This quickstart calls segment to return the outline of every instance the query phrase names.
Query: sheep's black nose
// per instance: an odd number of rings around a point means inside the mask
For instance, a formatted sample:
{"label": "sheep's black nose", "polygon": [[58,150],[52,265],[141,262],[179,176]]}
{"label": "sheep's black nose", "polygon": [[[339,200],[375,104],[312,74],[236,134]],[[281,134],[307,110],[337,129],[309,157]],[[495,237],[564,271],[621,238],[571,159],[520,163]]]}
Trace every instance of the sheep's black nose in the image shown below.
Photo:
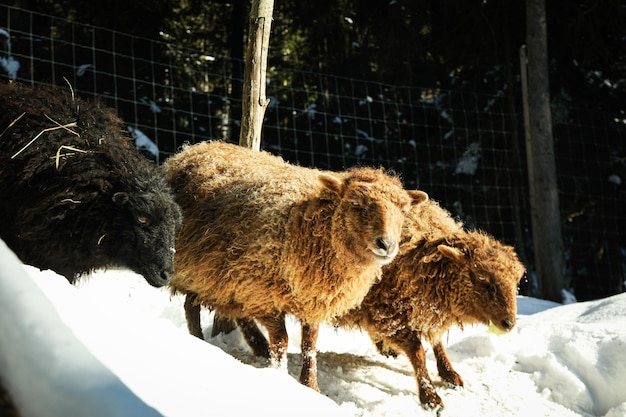
{"label": "sheep's black nose", "polygon": [[513,319],[504,319],[501,324],[503,329],[510,330],[514,327],[515,323],[515,320]]}
{"label": "sheep's black nose", "polygon": [[162,287],[168,284],[173,274],[173,271],[167,269],[163,269],[158,274],[152,274],[148,276],[145,276],[149,284],[157,288]]}
{"label": "sheep's black nose", "polygon": [[387,253],[389,252],[393,252],[395,248],[396,244],[395,240],[393,238],[385,237],[381,237],[376,239],[375,243],[376,243],[377,248]]}
{"label": "sheep's black nose", "polygon": [[172,276],[172,272],[168,270],[162,270],[160,274],[161,279],[164,283],[165,284],[169,283],[169,280],[170,282]]}

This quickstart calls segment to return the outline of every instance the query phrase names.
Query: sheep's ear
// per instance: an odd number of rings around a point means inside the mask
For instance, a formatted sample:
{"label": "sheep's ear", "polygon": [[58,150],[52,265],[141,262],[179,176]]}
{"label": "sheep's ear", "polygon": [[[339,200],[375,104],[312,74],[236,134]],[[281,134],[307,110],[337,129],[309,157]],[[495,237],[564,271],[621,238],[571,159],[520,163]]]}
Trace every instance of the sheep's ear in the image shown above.
{"label": "sheep's ear", "polygon": [[461,264],[466,262],[466,258],[464,254],[460,249],[446,245],[440,244],[438,247],[439,252],[446,257],[455,262]]}
{"label": "sheep's ear", "polygon": [[412,199],[412,205],[417,205],[427,201],[429,198],[428,194],[420,190],[407,190],[407,191],[409,195]]}
{"label": "sheep's ear", "polygon": [[339,196],[343,196],[344,186],[342,181],[336,177],[329,174],[324,173],[317,176],[322,185],[331,191]]}
{"label": "sheep's ear", "polygon": [[121,205],[125,204],[129,201],[129,197],[128,193],[124,192],[116,192],[113,196],[112,198],[113,202],[119,205]]}

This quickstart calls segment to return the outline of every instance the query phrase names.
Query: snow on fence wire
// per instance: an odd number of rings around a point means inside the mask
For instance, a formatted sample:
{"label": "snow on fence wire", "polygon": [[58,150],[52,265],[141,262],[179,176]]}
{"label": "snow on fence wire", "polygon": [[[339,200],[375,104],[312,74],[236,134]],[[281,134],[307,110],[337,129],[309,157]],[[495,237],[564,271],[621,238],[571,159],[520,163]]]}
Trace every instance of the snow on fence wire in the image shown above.
{"label": "snow on fence wire", "polygon": [[[532,241],[521,100],[517,85],[490,95],[463,90],[397,86],[277,67],[269,62],[267,94],[271,100],[265,116],[262,147],[301,165],[337,169],[360,164],[381,165],[401,173],[407,187],[420,187],[472,227],[483,228],[507,243],[515,245],[529,270],[533,271]],[[98,96],[107,104],[116,108],[141,146],[160,161],[175,152],[181,144],[215,137],[237,142],[241,107],[242,62],[203,51],[175,48],[170,44],[0,5],[0,77],[29,84],[46,83],[64,86],[68,81],[80,96]],[[626,250],[624,219],[626,166],[626,120],[623,116],[570,107],[555,106],[553,115],[567,273],[567,277],[578,300],[594,299],[624,291]],[[532,294],[532,279],[521,288],[525,294]]]}

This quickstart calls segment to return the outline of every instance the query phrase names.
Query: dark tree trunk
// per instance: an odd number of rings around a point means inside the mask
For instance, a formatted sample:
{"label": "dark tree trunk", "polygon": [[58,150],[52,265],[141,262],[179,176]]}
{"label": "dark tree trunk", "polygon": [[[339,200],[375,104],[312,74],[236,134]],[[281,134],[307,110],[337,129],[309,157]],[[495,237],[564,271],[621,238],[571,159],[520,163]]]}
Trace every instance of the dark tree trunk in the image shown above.
{"label": "dark tree trunk", "polygon": [[548,57],[547,48],[547,25],[544,0],[526,0],[527,28],[527,80],[523,84],[527,98],[525,109],[527,143],[527,157],[530,191],[533,239],[539,297],[559,302],[563,302],[564,276],[565,269],[557,182],[550,106]]}

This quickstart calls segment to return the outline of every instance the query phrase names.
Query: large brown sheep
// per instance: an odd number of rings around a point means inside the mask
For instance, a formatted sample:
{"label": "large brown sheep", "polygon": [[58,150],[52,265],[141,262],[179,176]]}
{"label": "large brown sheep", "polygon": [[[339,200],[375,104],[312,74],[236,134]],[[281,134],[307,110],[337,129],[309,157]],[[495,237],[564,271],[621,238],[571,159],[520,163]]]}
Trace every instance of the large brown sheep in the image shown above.
{"label": "large brown sheep", "polygon": [[[433,348],[439,374],[445,382],[458,386],[463,385],[463,380],[451,365],[442,343],[442,337],[451,326],[480,323],[495,326],[500,332],[509,332],[516,322],[516,295],[519,282],[526,270],[518,259],[513,248],[503,244],[487,234],[479,231],[465,231],[461,222],[455,220],[436,201],[430,200],[414,208],[406,220],[399,254],[393,262],[383,267],[383,279],[373,286],[361,304],[333,322],[338,326],[365,329],[382,354],[395,356],[398,351],[407,355],[414,369],[417,381],[420,400],[427,407],[443,407],[443,402],[436,392],[427,370],[423,339],[429,342]],[[253,321],[239,319],[237,323],[254,352],[260,356],[267,356],[267,342]]]}
{"label": "large brown sheep", "polygon": [[173,272],[175,231],[181,221],[181,212],[160,169],[137,150],[119,118],[113,111],[97,102],[82,100],[69,88],[40,87],[32,88],[15,83],[0,85],[0,236],[24,263],[43,269],[51,269],[64,276],[71,282],[95,269],[110,267],[126,267],[144,276],[148,283],[157,287],[167,284]]}
{"label": "large brown sheep", "polygon": [[301,320],[303,361],[300,382],[318,391],[315,349],[319,323],[345,313],[360,303],[370,288],[380,277],[382,266],[391,262],[397,253],[404,218],[411,206],[427,199],[426,193],[418,191],[405,192],[399,179],[386,173],[382,169],[356,168],[337,174],[288,164],[281,157],[214,140],[188,146],[165,162],[166,176],[183,211],[184,221],[176,239],[175,274],[170,284],[172,293],[186,294],[185,308],[190,333],[202,338],[199,313],[201,304],[230,319],[256,319],[268,329],[271,363],[286,370],[288,336],[284,322],[285,314],[292,314]]}

